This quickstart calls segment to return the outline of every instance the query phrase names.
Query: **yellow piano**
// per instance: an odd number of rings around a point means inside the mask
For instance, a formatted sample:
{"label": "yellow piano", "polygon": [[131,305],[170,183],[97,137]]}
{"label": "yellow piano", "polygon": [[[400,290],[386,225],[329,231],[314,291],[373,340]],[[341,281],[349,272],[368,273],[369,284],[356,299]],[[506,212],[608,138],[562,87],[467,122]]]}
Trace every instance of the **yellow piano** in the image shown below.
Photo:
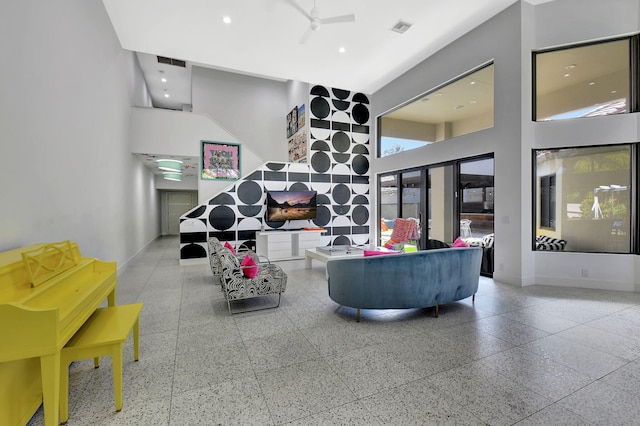
{"label": "yellow piano", "polygon": [[40,405],[44,402],[45,425],[58,426],[60,372],[60,350],[96,309],[107,299],[109,307],[115,305],[117,278],[116,263],[82,257],[76,242],[64,242],[36,244],[0,253],[0,425],[23,425],[28,422]]}

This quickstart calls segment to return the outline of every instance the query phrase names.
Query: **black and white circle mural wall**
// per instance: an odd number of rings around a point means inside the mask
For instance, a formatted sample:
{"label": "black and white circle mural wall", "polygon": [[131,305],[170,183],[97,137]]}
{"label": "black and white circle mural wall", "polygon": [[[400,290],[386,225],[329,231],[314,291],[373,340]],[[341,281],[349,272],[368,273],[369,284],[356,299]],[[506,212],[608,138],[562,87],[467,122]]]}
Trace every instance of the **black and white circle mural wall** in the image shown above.
{"label": "black and white circle mural wall", "polygon": [[317,192],[318,209],[316,219],[309,220],[308,227],[324,227],[326,232],[321,241],[321,245],[336,245],[367,244],[369,240],[370,217],[369,156],[370,127],[371,123],[368,97],[364,94],[316,85],[311,88],[309,94],[309,132],[310,162],[305,164],[299,163],[267,162],[204,203],[181,217],[180,233],[181,259],[207,258],[207,237],[213,236],[236,245],[243,242],[253,248],[256,232],[260,232],[261,228],[270,229],[274,228],[287,229],[287,222],[265,222],[265,192],[272,190],[309,189]]}

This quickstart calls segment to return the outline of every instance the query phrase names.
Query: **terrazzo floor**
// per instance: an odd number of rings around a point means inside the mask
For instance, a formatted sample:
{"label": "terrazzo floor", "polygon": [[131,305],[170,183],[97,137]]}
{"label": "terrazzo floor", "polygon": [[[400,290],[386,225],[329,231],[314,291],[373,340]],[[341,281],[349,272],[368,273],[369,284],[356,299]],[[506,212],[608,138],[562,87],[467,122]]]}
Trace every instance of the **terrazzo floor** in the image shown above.
{"label": "terrazzo floor", "polygon": [[[640,425],[640,294],[538,286],[516,288],[482,277],[475,303],[469,299],[440,307],[440,317],[434,318],[434,309],[387,311],[363,311],[361,323],[355,322],[355,310],[340,307],[328,298],[324,264],[314,261],[312,270],[304,270],[304,261],[279,262],[288,275],[288,285],[279,308],[230,316],[219,286],[215,284],[208,265],[178,266],[178,238],[164,236],[151,244],[119,273],[118,303],[145,302],[141,318],[140,362],[134,362],[131,337],[125,348],[123,411],[115,413],[109,358],[96,370],[91,360],[73,363],[70,370],[70,425],[347,425]],[[28,425],[43,425],[42,406]]]}

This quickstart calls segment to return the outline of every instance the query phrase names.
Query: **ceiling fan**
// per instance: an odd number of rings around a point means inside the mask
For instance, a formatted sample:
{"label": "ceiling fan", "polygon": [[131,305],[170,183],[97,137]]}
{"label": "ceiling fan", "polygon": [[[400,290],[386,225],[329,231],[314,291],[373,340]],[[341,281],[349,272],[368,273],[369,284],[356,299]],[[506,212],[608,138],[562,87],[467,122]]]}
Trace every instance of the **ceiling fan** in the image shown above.
{"label": "ceiling fan", "polygon": [[342,15],[324,18],[320,18],[320,14],[318,9],[316,6],[316,1],[314,0],[314,7],[308,12],[303,9],[295,0],[289,0],[288,3],[309,20],[310,26],[301,39],[299,44],[303,44],[306,42],[313,32],[318,31],[322,24],[344,23],[353,22],[355,21],[355,14]]}

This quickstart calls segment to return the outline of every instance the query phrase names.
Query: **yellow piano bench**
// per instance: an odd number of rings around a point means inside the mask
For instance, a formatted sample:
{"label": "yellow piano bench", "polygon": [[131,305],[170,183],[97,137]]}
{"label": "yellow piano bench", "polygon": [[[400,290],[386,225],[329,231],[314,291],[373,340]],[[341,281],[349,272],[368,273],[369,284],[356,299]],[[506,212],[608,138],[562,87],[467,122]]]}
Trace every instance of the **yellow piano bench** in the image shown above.
{"label": "yellow piano bench", "polygon": [[97,309],[69,341],[61,351],[60,390],[60,424],[66,424],[68,417],[68,388],[69,384],[68,367],[72,361],[94,358],[94,367],[99,368],[99,357],[111,355],[113,367],[114,396],[117,413],[122,410],[122,373],[123,363],[122,358],[123,348],[127,338],[133,328],[134,344],[134,358],[137,362],[139,358],[139,315],[143,306],[142,302],[137,304],[119,305]]}

